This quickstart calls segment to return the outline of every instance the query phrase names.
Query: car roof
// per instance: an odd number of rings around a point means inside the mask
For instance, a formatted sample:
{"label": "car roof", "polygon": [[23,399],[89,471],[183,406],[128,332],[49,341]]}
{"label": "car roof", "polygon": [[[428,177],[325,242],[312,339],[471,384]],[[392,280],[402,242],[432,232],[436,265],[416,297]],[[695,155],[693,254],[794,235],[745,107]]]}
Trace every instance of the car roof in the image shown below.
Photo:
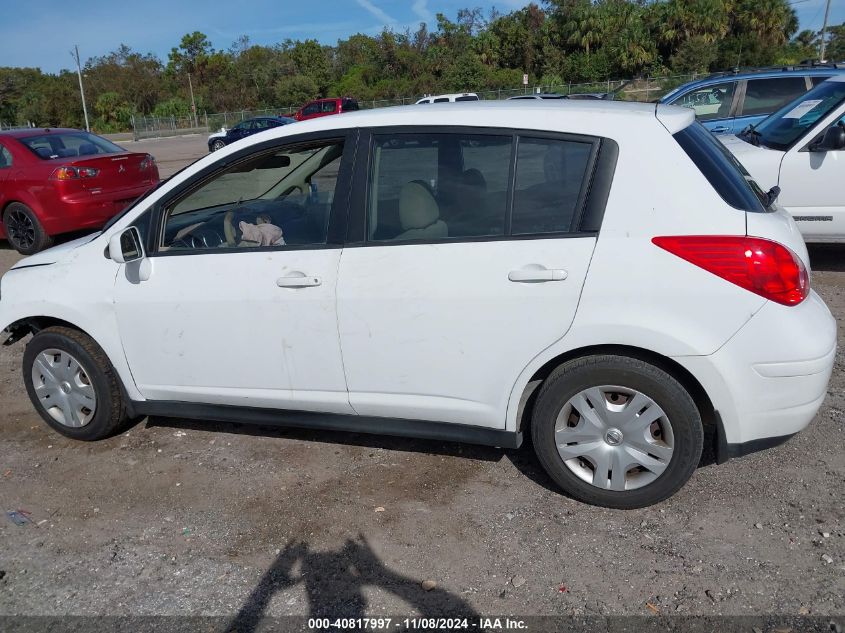
{"label": "car roof", "polygon": [[444,127],[444,113],[448,113],[449,125],[455,126],[534,129],[542,131],[563,128],[588,134],[602,135],[602,130],[610,125],[622,127],[630,126],[632,119],[660,122],[672,134],[694,122],[694,111],[688,108],[659,104],[601,100],[484,100],[468,102],[446,103],[435,109],[422,105],[397,106],[355,111],[341,117],[320,117],[269,131],[264,139],[317,131],[351,129],[360,127],[418,126]]}
{"label": "car roof", "polygon": [[682,89],[694,88],[723,83],[730,81],[750,79],[763,79],[794,76],[832,76],[845,75],[845,69],[819,66],[815,67],[800,68],[790,67],[761,70],[716,73],[703,78],[686,83],[679,87],[676,92]]}
{"label": "car roof", "polygon": [[83,130],[68,128],[21,128],[23,129],[4,130],[0,132],[0,136],[16,138],[24,138],[46,134],[57,133],[87,133]]}

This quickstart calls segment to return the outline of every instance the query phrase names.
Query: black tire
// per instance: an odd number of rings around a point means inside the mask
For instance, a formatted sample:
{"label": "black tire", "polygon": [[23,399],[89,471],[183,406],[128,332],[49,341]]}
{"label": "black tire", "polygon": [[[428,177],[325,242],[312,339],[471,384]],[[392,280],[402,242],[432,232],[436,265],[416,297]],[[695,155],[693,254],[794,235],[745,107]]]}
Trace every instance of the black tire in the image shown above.
{"label": "black tire", "polygon": [[[640,508],[657,503],[671,496],[687,482],[699,462],[703,444],[703,429],[700,413],[693,399],[684,387],[671,375],[664,370],[642,360],[624,356],[601,355],[575,359],[560,366],[546,379],[538,395],[532,418],[532,441],[539,460],[550,477],[569,495],[588,504],[620,509]],[[651,482],[638,488],[618,491],[601,488],[577,476],[567,465],[559,453],[555,442],[557,417],[569,400],[584,390],[601,385],[612,385],[631,389],[647,396],[662,409],[671,425],[674,447],[664,471]]]}
{"label": "black tire", "polygon": [[13,202],[6,207],[3,216],[3,222],[6,235],[9,242],[20,254],[31,255],[47,248],[52,244],[52,238],[47,234],[34,212],[27,206],[21,203]]}
{"label": "black tire", "polygon": [[[23,358],[23,376],[27,392],[35,408],[49,426],[63,435],[77,440],[92,441],[109,437],[122,430],[128,421],[126,406],[120,381],[105,352],[86,334],[68,327],[50,327],[36,334],[27,344]],[[96,405],[93,410],[93,415],[84,426],[75,427],[67,426],[54,419],[38,398],[33,381],[33,366],[39,354],[47,349],[56,349],[71,355],[82,367],[96,396]]]}
{"label": "black tire", "polygon": [[221,139],[217,139],[212,142],[211,147],[211,152],[216,151],[222,149],[227,144]]}

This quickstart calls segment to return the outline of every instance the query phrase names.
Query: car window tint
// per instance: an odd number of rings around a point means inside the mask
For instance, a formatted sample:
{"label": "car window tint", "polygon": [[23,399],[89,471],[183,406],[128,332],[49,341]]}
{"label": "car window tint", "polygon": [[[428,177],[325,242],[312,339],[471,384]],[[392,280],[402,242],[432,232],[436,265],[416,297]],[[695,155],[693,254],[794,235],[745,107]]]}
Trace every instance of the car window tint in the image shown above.
{"label": "car window tint", "polygon": [[258,119],[253,121],[252,130],[261,130],[269,128],[269,121],[265,119]]}
{"label": "car window tint", "polygon": [[261,153],[241,161],[217,174],[168,208],[160,245],[161,250],[199,250],[261,246],[280,247],[285,245],[322,244],[326,242],[330,211],[333,203],[343,149],[341,141]]}
{"label": "car window tint", "polygon": [[321,109],[323,113],[331,113],[337,110],[337,101],[326,101],[322,103],[322,107]]}
{"label": "car window tint", "polygon": [[0,145],[0,169],[5,168],[11,167],[13,162],[11,152],[10,154],[9,150],[2,145]]}
{"label": "car window tint", "polygon": [[769,114],[806,92],[806,84],[803,77],[792,76],[780,78],[748,80],[742,108],[742,115]]}
{"label": "car window tint", "polygon": [[368,237],[374,241],[443,240],[467,237],[495,236],[504,235],[508,192],[508,178],[512,137],[463,134],[400,134],[375,136],[368,209]]}
{"label": "car window tint", "polygon": [[477,96],[473,95],[469,95],[465,96],[461,96],[456,98],[455,101],[457,102],[470,101],[478,101],[479,99]]}
{"label": "car window tint", "polygon": [[570,231],[578,206],[582,186],[586,177],[592,149],[592,143],[528,138],[521,137],[518,145],[515,188],[512,216],[512,235],[535,234]]}
{"label": "car window tint", "polygon": [[313,103],[306,106],[303,110],[303,115],[310,115],[319,113],[320,109],[320,103]]}
{"label": "car window tint", "polygon": [[693,90],[677,97],[669,103],[691,108],[695,111],[697,119],[703,120],[716,119],[729,117],[736,83],[731,81]]}
{"label": "car window tint", "polygon": [[733,207],[741,210],[753,212],[764,212],[762,199],[763,193],[747,172],[726,148],[708,131],[700,123],[694,123],[673,135],[675,139],[720,196]]}
{"label": "car window tint", "polygon": [[343,101],[343,110],[348,111],[356,111],[360,109],[356,101],[352,99],[347,99]]}
{"label": "car window tint", "polygon": [[830,77],[828,76],[813,76],[809,79],[811,79],[812,85],[814,87],[825,81]]}
{"label": "car window tint", "polygon": [[449,98],[437,98],[433,100],[433,103],[439,103],[448,102],[450,101]]}

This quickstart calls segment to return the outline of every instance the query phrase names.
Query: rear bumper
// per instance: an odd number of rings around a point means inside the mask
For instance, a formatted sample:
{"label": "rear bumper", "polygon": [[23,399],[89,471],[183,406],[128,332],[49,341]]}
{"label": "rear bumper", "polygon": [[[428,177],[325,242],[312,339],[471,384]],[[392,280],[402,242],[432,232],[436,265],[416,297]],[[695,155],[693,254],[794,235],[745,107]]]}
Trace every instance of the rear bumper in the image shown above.
{"label": "rear bumper", "polygon": [[701,382],[720,418],[717,450],[720,459],[740,456],[779,444],[806,427],[817,413],[826,395],[836,353],[836,322],[820,297],[813,292],[800,306],[787,307],[767,302],[721,349],[709,356],[675,358]]}
{"label": "rear bumper", "polygon": [[101,193],[59,198],[49,204],[49,208],[42,209],[44,212],[40,219],[48,235],[54,235],[79,230],[100,228],[110,219],[121,211],[152,187],[155,183],[146,183],[140,186]]}

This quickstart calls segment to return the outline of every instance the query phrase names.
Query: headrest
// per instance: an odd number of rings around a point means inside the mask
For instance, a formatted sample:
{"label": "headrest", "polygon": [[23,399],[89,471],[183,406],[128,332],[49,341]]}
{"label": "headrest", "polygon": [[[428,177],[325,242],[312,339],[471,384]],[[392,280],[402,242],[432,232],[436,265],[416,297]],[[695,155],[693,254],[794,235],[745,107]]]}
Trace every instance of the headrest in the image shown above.
{"label": "headrest", "polygon": [[403,230],[424,228],[436,222],[440,216],[439,207],[434,197],[424,182],[420,181],[413,181],[403,185],[399,199],[399,217],[401,226]]}
{"label": "headrest", "polygon": [[79,156],[85,155],[89,155],[96,154],[99,152],[95,144],[89,143],[82,143],[79,147]]}

